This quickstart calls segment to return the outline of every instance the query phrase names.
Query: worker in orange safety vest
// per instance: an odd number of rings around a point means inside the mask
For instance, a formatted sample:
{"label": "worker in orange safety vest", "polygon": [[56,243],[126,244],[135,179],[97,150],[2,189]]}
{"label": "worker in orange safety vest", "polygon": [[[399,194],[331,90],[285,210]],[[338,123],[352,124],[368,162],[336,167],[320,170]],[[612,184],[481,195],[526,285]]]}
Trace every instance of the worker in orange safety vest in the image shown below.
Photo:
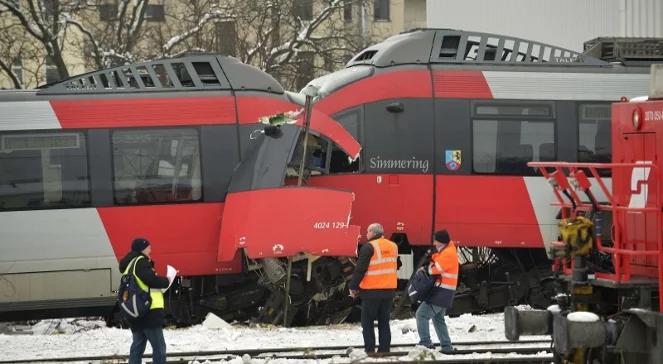
{"label": "worker in orange safety vest", "polygon": [[430,337],[429,322],[432,318],[434,328],[440,342],[442,353],[449,353],[453,351],[452,345],[445,320],[446,310],[451,308],[458,281],[459,266],[456,245],[451,239],[447,230],[443,229],[434,234],[434,243],[435,250],[427,267],[428,273],[434,276],[438,276],[434,286],[424,301],[418,308],[415,316],[420,340],[418,344],[430,348],[434,347]]}
{"label": "worker in orange safety vest", "polygon": [[351,298],[361,297],[362,303],[361,320],[365,351],[370,355],[375,355],[375,343],[374,320],[378,321],[379,340],[378,353],[390,351],[391,336],[389,322],[395,291],[397,287],[398,251],[397,245],[383,237],[384,231],[382,225],[373,222],[367,229],[368,242],[360,249],[358,256],[358,262],[349,285]]}

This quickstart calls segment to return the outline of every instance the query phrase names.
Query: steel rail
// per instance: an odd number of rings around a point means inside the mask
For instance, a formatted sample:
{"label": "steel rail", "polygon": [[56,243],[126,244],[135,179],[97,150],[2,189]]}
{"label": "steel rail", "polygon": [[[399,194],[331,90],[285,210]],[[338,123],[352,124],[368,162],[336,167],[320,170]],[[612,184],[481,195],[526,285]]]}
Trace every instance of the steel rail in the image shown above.
{"label": "steel rail", "polygon": [[[315,359],[331,358],[336,356],[347,357],[350,350],[363,350],[362,345],[345,345],[343,346],[299,347],[251,349],[215,350],[188,352],[172,352],[167,354],[169,363],[182,363],[194,360],[205,360],[215,356],[214,360],[222,360],[247,354],[254,358]],[[494,353],[498,354],[515,353],[531,354],[543,351],[550,351],[551,340],[528,340],[515,342],[505,341],[491,341],[459,342],[453,343],[456,348],[454,355],[477,353]],[[0,360],[0,364],[54,363],[83,361],[90,362],[104,362],[113,361],[119,363],[126,363],[129,355],[101,355],[97,356],[88,356],[22,359],[16,360]],[[406,356],[408,351],[397,350],[403,348],[414,348],[416,344],[412,343],[391,345],[394,350],[383,357]],[[514,345],[509,347],[471,348],[492,345]],[[143,359],[151,359],[151,355],[143,355]],[[535,346],[522,346],[524,345],[537,345]]]}

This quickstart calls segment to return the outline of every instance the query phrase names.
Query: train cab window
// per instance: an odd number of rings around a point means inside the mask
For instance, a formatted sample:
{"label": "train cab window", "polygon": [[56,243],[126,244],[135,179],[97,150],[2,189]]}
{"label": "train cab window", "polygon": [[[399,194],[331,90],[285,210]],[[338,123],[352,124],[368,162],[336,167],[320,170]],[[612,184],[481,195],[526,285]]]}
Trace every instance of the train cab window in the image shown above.
{"label": "train cab window", "polygon": [[[350,161],[349,156],[334,143],[332,145],[329,174],[346,173],[355,173],[359,171],[361,157],[356,159],[355,161]],[[334,119],[338,121],[357,141],[361,143],[360,136],[360,130],[361,110],[356,109],[334,116]]]}
{"label": "train cab window", "polygon": [[333,144],[332,146],[329,174],[346,173],[355,173],[359,171],[359,158],[353,161],[351,161],[348,155],[335,144]]}
{"label": "train cab window", "polygon": [[545,120],[553,117],[551,105],[479,105],[474,109],[473,132],[473,170],[477,173],[483,173],[517,175],[536,175],[536,170],[527,166],[529,161],[551,161],[556,159],[555,128],[554,120]]}
{"label": "train cab window", "polygon": [[116,204],[139,204],[173,202],[197,201],[202,199],[201,168],[198,131],[192,128],[176,129],[142,130],[115,130],[112,135],[115,199]]}
{"label": "train cab window", "polygon": [[0,134],[0,210],[14,210],[60,208],[74,208],[90,206],[90,198],[87,151],[85,134],[78,132],[68,131],[66,132],[36,132],[4,133]]}
{"label": "train cab window", "polygon": [[[306,167],[307,173],[311,175],[319,175],[328,173],[329,168],[330,146],[330,142],[326,139],[313,134],[309,134],[307,144]],[[303,153],[302,153],[304,145],[304,133],[301,133],[298,140],[290,162],[288,165],[287,174],[288,177],[293,177],[298,175]]]}
{"label": "train cab window", "polygon": [[603,163],[609,163],[611,160],[611,108],[610,104],[587,104],[579,106],[578,141],[578,162]]}

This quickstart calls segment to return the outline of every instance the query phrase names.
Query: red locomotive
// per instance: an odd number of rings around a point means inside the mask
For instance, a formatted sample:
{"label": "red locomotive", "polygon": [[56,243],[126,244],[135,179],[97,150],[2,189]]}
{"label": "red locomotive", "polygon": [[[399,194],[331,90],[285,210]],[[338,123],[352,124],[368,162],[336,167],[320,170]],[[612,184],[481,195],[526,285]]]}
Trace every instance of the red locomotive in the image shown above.
{"label": "red locomotive", "polygon": [[[662,218],[663,204],[660,155],[663,151],[663,144],[659,140],[663,132],[663,66],[652,66],[651,90],[648,98],[613,104],[612,135],[613,146],[612,163],[602,164],[562,163],[529,163],[539,169],[553,187],[564,217],[560,223],[561,239],[554,248],[562,292],[556,298],[558,303],[547,310],[520,311],[510,306],[506,311],[506,334],[509,339],[516,340],[523,334],[553,334],[555,352],[558,362],[581,363],[657,363],[663,362],[663,298],[660,294],[660,285],[663,280],[663,259]],[[610,236],[602,235],[600,226],[608,215],[612,217]],[[602,176],[609,170],[612,175],[612,185]]]}

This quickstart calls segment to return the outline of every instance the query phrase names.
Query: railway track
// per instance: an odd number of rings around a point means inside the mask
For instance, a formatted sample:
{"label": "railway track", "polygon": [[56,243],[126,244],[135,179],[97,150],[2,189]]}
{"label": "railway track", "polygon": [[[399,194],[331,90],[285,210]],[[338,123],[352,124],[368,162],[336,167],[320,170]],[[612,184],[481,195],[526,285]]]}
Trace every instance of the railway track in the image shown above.
{"label": "railway track", "polygon": [[[549,363],[552,359],[550,340],[532,340],[513,343],[506,341],[459,342],[454,344],[456,351],[451,355],[443,355],[432,350],[416,349],[414,344],[393,344],[391,352],[375,357],[366,357],[361,346],[336,346],[248,349],[190,352],[168,353],[168,363],[200,363],[232,360],[239,357],[259,360],[266,363],[277,359],[298,360],[316,360],[333,359],[333,363],[355,363],[359,362],[382,363],[419,363],[423,361],[434,363]],[[110,356],[98,356],[47,358],[39,358],[5,361],[0,359],[0,364],[35,364],[79,362],[93,364],[123,364],[128,362],[128,355],[112,355]],[[145,360],[150,363],[150,356],[146,355]]]}

